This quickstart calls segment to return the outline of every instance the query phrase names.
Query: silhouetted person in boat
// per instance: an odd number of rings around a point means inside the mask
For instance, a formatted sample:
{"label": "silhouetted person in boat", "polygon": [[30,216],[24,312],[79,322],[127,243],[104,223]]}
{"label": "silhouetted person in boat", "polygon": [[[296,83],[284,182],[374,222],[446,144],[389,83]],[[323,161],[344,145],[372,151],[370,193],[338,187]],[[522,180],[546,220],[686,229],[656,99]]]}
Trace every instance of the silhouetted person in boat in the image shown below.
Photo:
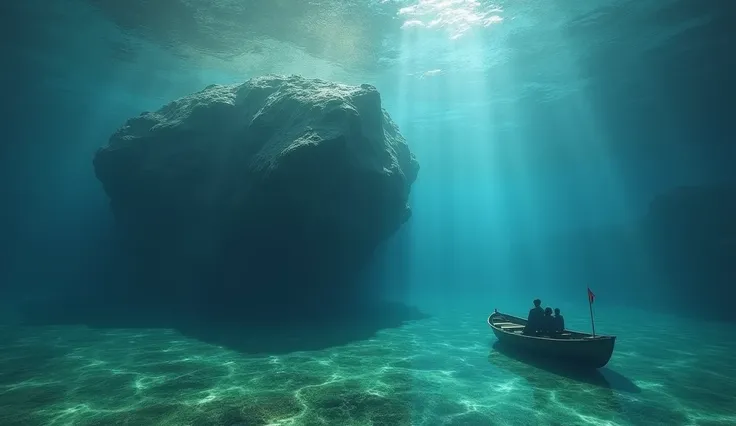
{"label": "silhouetted person in boat", "polygon": [[552,308],[547,307],[544,311],[544,315],[541,328],[539,333],[546,336],[551,336],[554,334],[555,326],[555,320],[553,316],[553,312]]}
{"label": "silhouetted person in boat", "polygon": [[555,314],[554,319],[554,332],[558,334],[564,332],[565,326],[564,318],[561,314],[559,308],[555,308],[554,311]]}
{"label": "silhouetted person in boat", "polygon": [[530,311],[528,316],[527,323],[523,331],[523,334],[530,335],[535,335],[539,332],[543,325],[544,319],[544,311],[541,307],[541,300],[536,298],[533,302],[534,306]]}

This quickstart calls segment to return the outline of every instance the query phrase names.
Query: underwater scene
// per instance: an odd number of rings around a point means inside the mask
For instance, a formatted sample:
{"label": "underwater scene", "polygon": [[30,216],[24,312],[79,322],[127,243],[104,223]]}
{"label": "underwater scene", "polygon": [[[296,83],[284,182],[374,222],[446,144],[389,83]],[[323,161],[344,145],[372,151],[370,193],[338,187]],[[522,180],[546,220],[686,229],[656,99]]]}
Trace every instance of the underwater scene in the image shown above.
{"label": "underwater scene", "polygon": [[733,100],[736,90],[736,2],[693,0],[56,0],[7,0],[0,5],[0,42],[3,47],[0,166],[0,426],[450,426],[599,425],[736,426],[736,143]]}

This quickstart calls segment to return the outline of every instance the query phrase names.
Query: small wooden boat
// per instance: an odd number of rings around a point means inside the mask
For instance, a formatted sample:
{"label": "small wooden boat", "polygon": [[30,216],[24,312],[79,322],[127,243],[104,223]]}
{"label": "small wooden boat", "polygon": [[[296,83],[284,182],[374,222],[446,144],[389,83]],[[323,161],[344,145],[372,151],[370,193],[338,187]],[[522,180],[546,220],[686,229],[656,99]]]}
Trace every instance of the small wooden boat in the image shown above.
{"label": "small wooden boat", "polygon": [[[569,364],[542,358],[510,348],[497,340],[493,345],[488,357],[489,363],[495,367],[515,376],[522,378],[537,389],[555,390],[562,388],[560,378],[564,378],[568,381],[589,384],[593,386],[610,390],[612,386],[600,369],[589,368],[581,369]],[[539,370],[543,371],[547,374],[542,374]]]}
{"label": "small wooden boat", "polygon": [[595,335],[567,330],[552,337],[526,335],[522,333],[528,321],[524,319],[496,311],[488,317],[487,321],[500,343],[513,349],[547,359],[571,363],[582,368],[601,368],[608,363],[613,353],[616,337]]}

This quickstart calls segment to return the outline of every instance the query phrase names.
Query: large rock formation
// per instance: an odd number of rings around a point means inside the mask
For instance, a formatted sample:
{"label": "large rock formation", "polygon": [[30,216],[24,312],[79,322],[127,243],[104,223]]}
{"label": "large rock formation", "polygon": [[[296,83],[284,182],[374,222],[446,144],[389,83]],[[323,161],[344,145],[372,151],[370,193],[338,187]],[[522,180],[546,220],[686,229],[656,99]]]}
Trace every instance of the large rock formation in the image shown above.
{"label": "large rock formation", "polygon": [[93,159],[96,174],[110,198],[112,209],[139,261],[135,288],[128,291],[133,299],[180,304],[222,304],[230,300],[243,311],[273,304],[286,308],[328,305],[331,300],[343,302],[359,298],[363,289],[355,288],[351,280],[379,243],[394,233],[410,216],[408,197],[419,167],[397,127],[382,107],[379,92],[369,84],[356,87],[297,77],[266,76],[229,86],[215,85],[127,121]]}

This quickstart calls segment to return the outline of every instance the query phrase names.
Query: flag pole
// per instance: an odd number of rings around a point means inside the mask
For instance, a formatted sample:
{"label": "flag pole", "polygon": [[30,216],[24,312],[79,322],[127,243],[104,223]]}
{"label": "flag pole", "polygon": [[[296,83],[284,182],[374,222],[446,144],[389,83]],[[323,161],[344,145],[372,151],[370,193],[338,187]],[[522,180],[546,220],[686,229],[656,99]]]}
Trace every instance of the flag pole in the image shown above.
{"label": "flag pole", "polygon": [[592,308],[593,301],[595,296],[594,295],[591,291],[589,287],[588,288],[588,297],[590,313],[592,329],[592,336],[595,337],[595,331],[594,318]]}

